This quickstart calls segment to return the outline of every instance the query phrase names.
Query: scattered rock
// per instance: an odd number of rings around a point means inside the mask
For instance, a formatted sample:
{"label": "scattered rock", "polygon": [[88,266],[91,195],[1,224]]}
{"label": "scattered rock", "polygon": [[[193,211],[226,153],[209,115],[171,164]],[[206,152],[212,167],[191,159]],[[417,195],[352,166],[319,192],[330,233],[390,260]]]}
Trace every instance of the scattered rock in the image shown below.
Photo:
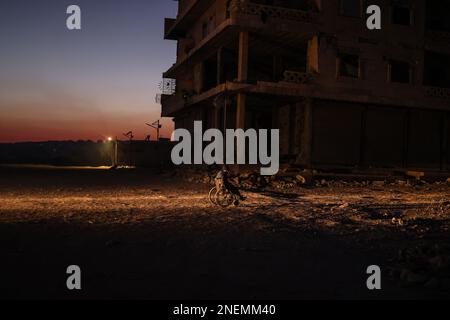
{"label": "scattered rock", "polygon": [[349,203],[345,203],[343,204],[337,208],[341,209],[345,209],[349,207],[350,206]]}
{"label": "scattered rock", "polygon": [[393,217],[392,219],[392,223],[400,226],[404,226],[405,222],[404,224],[404,221],[400,218]]}
{"label": "scattered rock", "polygon": [[408,171],[404,174],[406,174],[406,176],[415,178],[418,181],[425,176],[425,173],[424,172],[412,171]]}
{"label": "scattered rock", "polygon": [[385,186],[385,181],[374,181],[373,180],[372,185],[376,187],[381,187]]}
{"label": "scattered rock", "polygon": [[301,175],[297,175],[296,178],[297,182],[301,184],[306,184],[307,181],[306,178]]}

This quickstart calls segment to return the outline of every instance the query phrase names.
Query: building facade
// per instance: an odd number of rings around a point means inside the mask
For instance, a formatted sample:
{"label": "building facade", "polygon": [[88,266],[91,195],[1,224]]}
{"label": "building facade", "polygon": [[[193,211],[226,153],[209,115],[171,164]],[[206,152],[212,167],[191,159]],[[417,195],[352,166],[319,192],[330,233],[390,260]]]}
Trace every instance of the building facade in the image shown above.
{"label": "building facade", "polygon": [[[192,130],[194,121],[201,120],[207,128],[266,128],[280,129],[280,151],[283,161],[306,167],[374,167],[449,170],[450,163],[450,1],[419,0],[180,0],[178,17],[165,20],[165,39],[177,41],[177,61],[162,77],[176,80],[176,90],[162,96],[162,116],[173,117],[176,127]],[[366,26],[366,7],[373,3],[382,9],[382,30],[369,30]]]}

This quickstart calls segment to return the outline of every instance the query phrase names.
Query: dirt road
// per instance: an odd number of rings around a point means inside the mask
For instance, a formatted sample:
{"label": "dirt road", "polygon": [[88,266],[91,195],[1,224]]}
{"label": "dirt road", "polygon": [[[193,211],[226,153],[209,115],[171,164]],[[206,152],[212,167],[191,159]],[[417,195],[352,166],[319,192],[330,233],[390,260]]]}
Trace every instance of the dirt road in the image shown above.
{"label": "dirt road", "polygon": [[[73,168],[64,170],[45,168],[0,168],[0,272],[3,276],[0,282],[0,298],[60,298],[223,299],[276,299],[351,298],[374,299],[450,297],[447,285],[450,278],[446,251],[450,241],[450,217],[449,188],[446,184],[367,186],[341,185],[337,183],[324,187],[299,188],[282,193],[273,191],[247,192],[248,200],[237,208],[224,209],[215,207],[207,201],[208,185],[180,181],[177,177],[144,171],[114,171]],[[66,290],[66,268],[70,265],[80,265],[82,272],[82,291],[74,292]],[[371,265],[379,265],[382,271],[382,291],[369,291],[366,286],[366,268]],[[439,255],[441,264],[411,265],[433,259]],[[404,257],[405,252],[418,258]]]}

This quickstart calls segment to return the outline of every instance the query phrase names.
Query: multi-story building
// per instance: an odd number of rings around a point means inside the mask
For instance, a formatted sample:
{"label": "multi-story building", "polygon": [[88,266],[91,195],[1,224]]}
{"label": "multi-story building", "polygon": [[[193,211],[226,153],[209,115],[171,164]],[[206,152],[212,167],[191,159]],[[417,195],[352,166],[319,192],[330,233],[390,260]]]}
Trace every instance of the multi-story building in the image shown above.
{"label": "multi-story building", "polygon": [[[450,1],[418,0],[180,0],[178,18],[165,20],[165,38],[178,41],[176,63],[164,74],[164,78],[176,79],[177,87],[174,94],[162,96],[162,116],[174,118],[176,128],[192,129],[194,120],[202,120],[206,127],[227,128],[280,128],[282,160],[304,166],[342,166],[450,169]],[[366,8],[374,3],[382,9],[382,30],[369,30],[366,26]]]}

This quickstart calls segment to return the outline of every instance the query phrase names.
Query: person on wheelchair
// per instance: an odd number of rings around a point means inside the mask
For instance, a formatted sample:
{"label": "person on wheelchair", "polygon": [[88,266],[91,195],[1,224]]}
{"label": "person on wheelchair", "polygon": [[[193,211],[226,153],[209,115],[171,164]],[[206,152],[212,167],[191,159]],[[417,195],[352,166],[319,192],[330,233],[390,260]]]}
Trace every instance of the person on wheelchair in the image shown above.
{"label": "person on wheelchair", "polygon": [[226,166],[224,166],[218,173],[215,178],[215,182],[216,188],[217,190],[221,190],[223,187],[230,192],[236,196],[242,201],[246,200],[246,197],[245,197],[241,194],[239,189],[233,184],[229,181],[229,172]]}

